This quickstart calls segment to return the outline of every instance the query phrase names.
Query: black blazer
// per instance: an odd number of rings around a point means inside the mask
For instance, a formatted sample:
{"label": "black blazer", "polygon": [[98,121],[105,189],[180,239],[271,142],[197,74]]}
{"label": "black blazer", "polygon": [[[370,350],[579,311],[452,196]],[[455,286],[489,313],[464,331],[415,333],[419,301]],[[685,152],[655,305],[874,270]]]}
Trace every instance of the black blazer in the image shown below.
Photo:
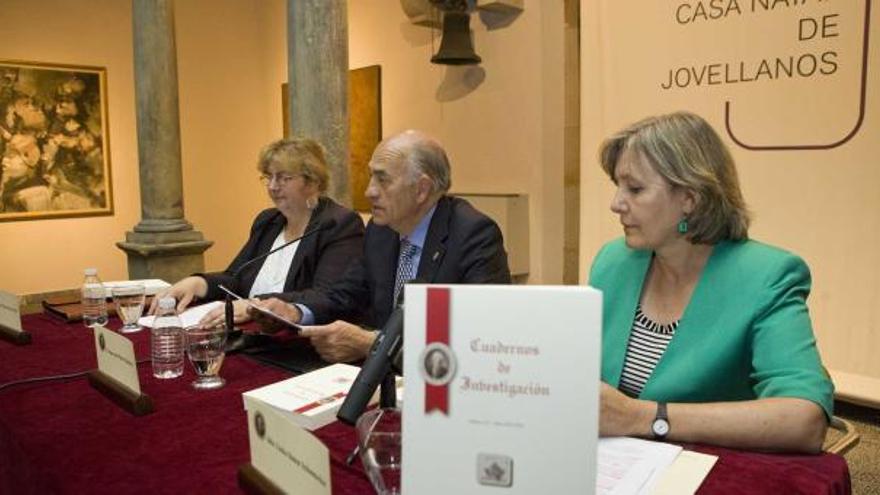
{"label": "black blazer", "polygon": [[[363,250],[364,225],[359,215],[328,198],[321,197],[309,220],[306,232],[329,219],[336,219],[336,224],[333,228],[321,231],[302,240],[293,259],[282,292],[301,298],[316,290],[324,290],[344,274],[349,264],[361,257]],[[252,226],[249,239],[225,271],[212,274],[199,274],[208,282],[207,300],[222,299],[225,295],[217,286],[222,284],[243,296],[247,296],[264,262],[260,260],[248,266],[233,280],[233,274],[247,261],[269,251],[273,243],[286,224],[286,218],[275,207],[263,211],[257,216]]]}
{"label": "black blazer", "polygon": [[[477,210],[464,199],[445,196],[439,200],[428,230],[417,273],[417,279],[426,283],[509,284],[511,279],[501,232],[494,221]],[[316,323],[325,323],[337,319],[360,321],[378,329],[385,324],[393,309],[393,295],[399,250],[399,234],[387,226],[378,226],[371,221],[367,226],[364,247],[364,256],[349,268],[344,277],[325,294],[318,294],[314,297],[297,299],[285,294],[286,299],[303,303],[314,313]]]}

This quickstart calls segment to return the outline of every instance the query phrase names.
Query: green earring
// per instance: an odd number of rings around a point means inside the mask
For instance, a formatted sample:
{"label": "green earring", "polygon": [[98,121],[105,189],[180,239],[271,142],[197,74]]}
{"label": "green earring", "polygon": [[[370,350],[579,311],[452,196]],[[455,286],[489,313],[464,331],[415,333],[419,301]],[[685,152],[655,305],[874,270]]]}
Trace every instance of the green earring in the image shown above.
{"label": "green earring", "polygon": [[680,234],[684,234],[688,232],[689,224],[688,226],[688,221],[687,217],[683,217],[678,223],[677,225],[677,229]]}

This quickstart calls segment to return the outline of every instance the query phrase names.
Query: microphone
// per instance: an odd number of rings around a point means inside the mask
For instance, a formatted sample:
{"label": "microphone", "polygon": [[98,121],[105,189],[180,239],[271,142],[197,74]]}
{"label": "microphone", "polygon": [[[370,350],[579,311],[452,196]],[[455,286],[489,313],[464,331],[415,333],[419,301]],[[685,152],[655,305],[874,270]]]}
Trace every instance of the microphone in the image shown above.
{"label": "microphone", "polygon": [[369,353],[337,414],[337,418],[350,425],[354,425],[368,404],[376,389],[383,380],[389,375],[393,358],[400,351],[403,341],[403,307],[398,307],[391,315],[383,330],[379,333]]}
{"label": "microphone", "polygon": [[[401,289],[397,307],[390,316],[383,329],[379,333],[348,393],[337,414],[337,418],[346,423],[353,425],[365,409],[378,386],[382,384],[381,407],[394,407],[396,402],[396,384],[392,368],[396,363],[398,370],[401,366],[403,343],[404,321],[404,312],[403,295],[405,291]],[[416,278],[406,283],[424,283],[423,279]]]}
{"label": "microphone", "polygon": [[[241,264],[232,274],[233,285],[237,292],[237,279],[243,270],[257,262],[266,258],[272,254],[285,248],[301,240],[324,230],[328,230],[333,228],[338,224],[335,219],[331,218],[322,222],[315,227],[305,232],[299,237],[287,242],[276,248],[248,260]],[[234,327],[234,310],[231,296],[227,294],[225,300],[225,320],[227,331],[231,331]]]}

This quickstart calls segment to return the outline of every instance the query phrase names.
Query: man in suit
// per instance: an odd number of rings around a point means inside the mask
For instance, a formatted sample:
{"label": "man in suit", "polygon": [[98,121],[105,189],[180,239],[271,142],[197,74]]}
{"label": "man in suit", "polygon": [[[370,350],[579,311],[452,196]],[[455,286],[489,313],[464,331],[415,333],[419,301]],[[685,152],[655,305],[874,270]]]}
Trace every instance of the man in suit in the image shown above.
{"label": "man in suit", "polygon": [[345,321],[361,317],[368,328],[382,328],[395,307],[404,283],[414,279],[427,283],[510,284],[510,275],[501,232],[495,222],[475,209],[466,200],[447,196],[450,185],[450,169],[446,153],[437,141],[421,132],[409,130],[387,139],[376,148],[369,164],[371,178],[365,194],[371,204],[372,218],[367,226],[362,260],[350,266],[344,277],[327,291],[286,303],[276,298],[263,301],[259,304],[293,321],[310,326],[303,330],[323,359],[332,362],[354,361],[365,357],[376,336],[376,332]]}

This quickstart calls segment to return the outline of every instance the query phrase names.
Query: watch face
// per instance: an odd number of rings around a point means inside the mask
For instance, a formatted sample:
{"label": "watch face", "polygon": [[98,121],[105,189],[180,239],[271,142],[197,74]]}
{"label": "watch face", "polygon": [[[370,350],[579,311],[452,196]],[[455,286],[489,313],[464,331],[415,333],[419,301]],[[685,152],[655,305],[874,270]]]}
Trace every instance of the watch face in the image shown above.
{"label": "watch face", "polygon": [[664,419],[656,419],[652,425],[652,429],[653,433],[657,436],[662,437],[668,434],[669,430],[669,423]]}

